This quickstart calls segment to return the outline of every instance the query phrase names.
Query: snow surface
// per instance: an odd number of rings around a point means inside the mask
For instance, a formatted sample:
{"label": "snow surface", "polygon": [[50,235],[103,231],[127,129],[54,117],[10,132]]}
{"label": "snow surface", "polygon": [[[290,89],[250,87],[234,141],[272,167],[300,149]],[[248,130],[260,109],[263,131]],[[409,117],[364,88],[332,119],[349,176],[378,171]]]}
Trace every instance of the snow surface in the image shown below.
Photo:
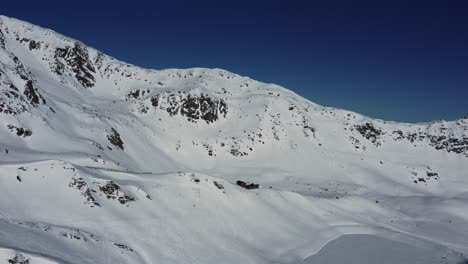
{"label": "snow surface", "polygon": [[[372,264],[376,257],[386,258],[390,251],[409,263],[419,260],[441,261],[431,263],[462,263],[468,250],[468,118],[420,124],[406,124],[373,119],[348,111],[317,105],[282,87],[260,82],[219,69],[180,69],[148,70],[121,62],[75,40],[16,19],[0,15],[0,262],[43,263],[323,263],[323,259],[348,259],[364,253],[363,245],[370,247],[367,262]],[[259,184],[261,188],[248,190],[236,185],[237,180]]]}
{"label": "snow surface", "polygon": [[357,234],[359,235],[344,235],[329,243],[316,254],[307,258],[306,262],[312,264],[339,263],[359,264],[364,263],[371,263],[392,264],[396,263],[405,264],[435,264],[461,261],[458,256],[454,255],[446,249],[435,246],[426,245],[423,247],[416,246],[409,243],[402,242],[398,242],[376,236]]}

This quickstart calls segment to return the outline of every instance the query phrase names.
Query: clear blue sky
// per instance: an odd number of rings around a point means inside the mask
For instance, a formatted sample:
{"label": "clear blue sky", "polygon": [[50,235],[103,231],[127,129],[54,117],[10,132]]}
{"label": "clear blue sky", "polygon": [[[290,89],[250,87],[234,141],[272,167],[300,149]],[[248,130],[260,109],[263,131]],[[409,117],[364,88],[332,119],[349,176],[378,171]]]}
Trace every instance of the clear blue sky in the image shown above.
{"label": "clear blue sky", "polygon": [[419,122],[440,119],[456,119],[468,114],[468,5],[461,1],[441,1],[437,4],[412,1],[393,1],[385,6],[370,5],[344,4],[336,1],[329,5],[319,4],[304,6],[273,3],[239,4],[231,0],[229,5],[210,2],[163,4],[157,2],[142,4],[137,8],[114,8],[96,1],[95,5],[82,4],[83,8],[44,7],[41,1],[26,8],[1,5],[0,14],[18,18],[68,35],[121,60],[144,67],[159,69],[199,67],[222,68],[261,81],[279,84],[319,104],[352,110],[372,117],[405,122]]}

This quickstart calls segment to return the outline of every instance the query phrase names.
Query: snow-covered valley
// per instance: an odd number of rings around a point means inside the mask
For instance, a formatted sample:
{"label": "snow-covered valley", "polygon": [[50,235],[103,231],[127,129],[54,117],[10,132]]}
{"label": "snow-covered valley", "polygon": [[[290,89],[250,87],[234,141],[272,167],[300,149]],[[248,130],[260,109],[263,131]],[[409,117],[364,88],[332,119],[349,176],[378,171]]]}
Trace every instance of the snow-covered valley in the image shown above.
{"label": "snow-covered valley", "polygon": [[280,86],[263,83],[219,69],[184,69],[148,70],[116,60],[78,41],[16,19],[0,16],[0,263],[325,263],[324,259],[346,259],[353,243],[369,246],[369,257],[361,260],[375,261],[379,250],[407,256],[406,263],[466,263],[468,251],[468,118],[419,124],[398,123],[369,118],[353,112],[318,105]]}

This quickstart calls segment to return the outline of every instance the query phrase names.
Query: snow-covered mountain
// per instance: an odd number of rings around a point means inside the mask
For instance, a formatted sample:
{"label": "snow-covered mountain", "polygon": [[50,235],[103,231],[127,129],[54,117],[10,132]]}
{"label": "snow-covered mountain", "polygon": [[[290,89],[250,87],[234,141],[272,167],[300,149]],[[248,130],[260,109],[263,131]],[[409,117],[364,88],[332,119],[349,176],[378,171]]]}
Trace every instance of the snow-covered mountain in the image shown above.
{"label": "snow-covered mountain", "polygon": [[[349,260],[350,256],[337,241],[359,241],[376,246],[368,255],[376,254],[378,249],[406,256],[409,263],[460,263],[468,251],[468,118],[422,124],[408,124],[372,119],[353,112],[317,105],[280,86],[263,83],[224,70],[199,68],[185,69],[148,70],[116,60],[78,41],[16,19],[0,16],[0,263],[322,263],[319,259],[331,244],[337,247],[335,257]],[[369,243],[362,235],[371,235]]]}

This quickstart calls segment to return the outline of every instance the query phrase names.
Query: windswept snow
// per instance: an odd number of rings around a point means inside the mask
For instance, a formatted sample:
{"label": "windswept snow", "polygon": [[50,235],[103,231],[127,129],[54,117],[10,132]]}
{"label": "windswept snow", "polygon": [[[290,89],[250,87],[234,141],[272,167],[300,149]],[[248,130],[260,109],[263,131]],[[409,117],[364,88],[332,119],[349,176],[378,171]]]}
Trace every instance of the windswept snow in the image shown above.
{"label": "windswept snow", "polygon": [[[440,121],[424,124],[406,124],[373,119],[348,111],[317,105],[277,85],[263,83],[224,70],[203,68],[150,70],[120,62],[78,41],[16,19],[0,16],[0,263],[328,263],[332,262],[387,263],[465,263],[468,246],[468,117],[453,121]],[[259,189],[246,189],[251,183]]]}

